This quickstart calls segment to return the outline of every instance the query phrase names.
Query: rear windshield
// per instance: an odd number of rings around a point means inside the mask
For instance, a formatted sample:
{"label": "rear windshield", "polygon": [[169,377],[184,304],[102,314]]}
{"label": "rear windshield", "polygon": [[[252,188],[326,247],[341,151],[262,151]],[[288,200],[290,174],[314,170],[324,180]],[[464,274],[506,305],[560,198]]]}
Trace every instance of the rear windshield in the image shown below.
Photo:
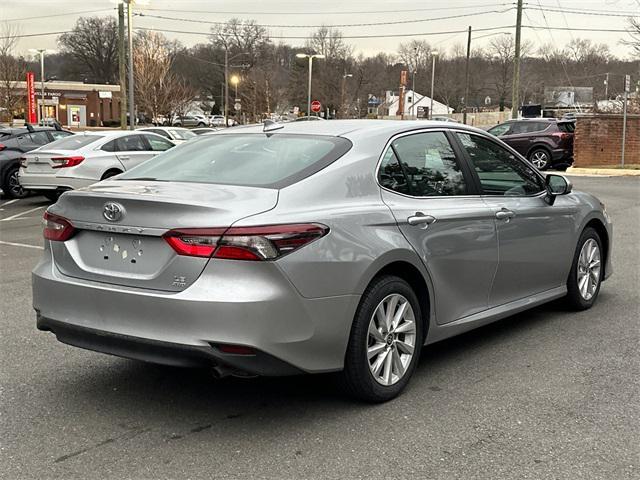
{"label": "rear windshield", "polygon": [[573,133],[575,130],[575,123],[573,122],[558,122],[557,126],[560,131],[569,133]]}
{"label": "rear windshield", "polygon": [[66,137],[52,142],[47,145],[46,149],[67,150],[76,150],[86,146],[100,139],[105,138],[101,135],[70,135]]}
{"label": "rear windshield", "polygon": [[182,140],[186,140],[192,138],[196,136],[196,134],[188,130],[184,129],[168,129],[168,131],[172,134],[175,139]]}
{"label": "rear windshield", "polygon": [[336,160],[351,148],[351,142],[343,138],[328,136],[276,134],[215,134],[201,137],[160,155],[154,159],[128,171],[124,174],[119,176],[117,180],[133,180],[137,179],[167,181],[222,184],[274,188],[281,188],[296,182],[315,173]]}

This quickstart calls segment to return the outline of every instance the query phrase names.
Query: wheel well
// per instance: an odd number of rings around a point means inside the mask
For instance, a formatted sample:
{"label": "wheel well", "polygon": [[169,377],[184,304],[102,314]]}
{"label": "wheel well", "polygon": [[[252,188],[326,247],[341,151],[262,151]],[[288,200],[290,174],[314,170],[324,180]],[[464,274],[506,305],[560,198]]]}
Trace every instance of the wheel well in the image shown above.
{"label": "wheel well", "polygon": [[393,275],[401,278],[409,284],[418,298],[422,312],[422,318],[424,329],[424,338],[425,340],[429,328],[430,304],[428,288],[425,280],[422,274],[416,267],[409,263],[404,261],[396,261],[385,266],[376,274],[373,280],[383,275]]}
{"label": "wheel well", "polygon": [[532,146],[528,151],[526,156],[527,160],[533,152],[537,150],[543,150],[547,152],[549,156],[550,161],[552,156],[551,151],[549,147],[543,144],[539,144]]}
{"label": "wheel well", "polygon": [[108,170],[102,175],[101,180],[103,180],[108,177],[122,173],[123,173],[122,170],[115,168],[113,168]]}
{"label": "wheel well", "polygon": [[[608,259],[609,249],[609,239],[607,229],[601,221],[597,219],[592,219],[585,225],[584,229],[591,227],[597,232],[601,240],[604,251],[604,259]],[[603,277],[606,275],[606,261],[602,263]]]}

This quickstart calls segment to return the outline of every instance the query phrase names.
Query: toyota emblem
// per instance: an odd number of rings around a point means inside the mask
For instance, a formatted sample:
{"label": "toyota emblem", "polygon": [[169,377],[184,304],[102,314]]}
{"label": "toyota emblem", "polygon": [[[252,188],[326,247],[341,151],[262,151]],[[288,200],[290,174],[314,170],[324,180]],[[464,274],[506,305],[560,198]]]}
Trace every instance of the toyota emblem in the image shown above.
{"label": "toyota emblem", "polygon": [[103,211],[103,215],[105,219],[111,222],[115,222],[120,220],[124,214],[124,207],[117,203],[109,202],[104,205]]}

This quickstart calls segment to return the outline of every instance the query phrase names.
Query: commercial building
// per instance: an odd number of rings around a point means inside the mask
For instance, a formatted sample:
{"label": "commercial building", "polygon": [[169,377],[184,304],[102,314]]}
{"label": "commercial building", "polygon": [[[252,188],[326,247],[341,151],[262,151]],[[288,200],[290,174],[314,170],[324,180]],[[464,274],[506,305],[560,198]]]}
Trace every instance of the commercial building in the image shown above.
{"label": "commercial building", "polygon": [[[120,114],[120,85],[91,84],[79,82],[63,81],[49,81],[44,83],[44,98],[42,98],[41,83],[36,81],[35,92],[38,113],[45,119],[55,119],[64,126],[75,127],[98,126],[109,126],[119,122]],[[21,94],[27,95],[27,86],[25,81],[17,81],[14,87],[16,94]]]}

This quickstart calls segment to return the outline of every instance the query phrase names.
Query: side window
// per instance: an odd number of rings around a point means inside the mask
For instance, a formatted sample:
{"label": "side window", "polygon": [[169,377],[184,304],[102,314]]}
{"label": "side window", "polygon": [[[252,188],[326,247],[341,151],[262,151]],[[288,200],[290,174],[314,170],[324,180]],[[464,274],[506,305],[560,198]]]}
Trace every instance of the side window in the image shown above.
{"label": "side window", "polygon": [[108,142],[101,147],[101,150],[109,152],[113,152],[117,151],[116,140],[113,140]]}
{"label": "side window", "polygon": [[116,140],[117,151],[148,151],[148,148],[144,141],[142,135],[127,135],[129,136],[124,136],[117,139]]}
{"label": "side window", "polygon": [[24,134],[17,137],[17,141],[20,146],[27,147],[29,148],[34,146],[33,142],[30,135],[28,134]]}
{"label": "side window", "polygon": [[489,132],[490,133],[496,136],[499,136],[507,134],[511,125],[510,123],[505,123],[498,125],[488,130]]}
{"label": "side window", "polygon": [[170,135],[164,130],[149,130],[152,132],[162,136],[168,139],[171,139]]}
{"label": "side window", "polygon": [[534,167],[519,159],[501,146],[486,138],[480,136],[463,133],[456,133],[467,152],[480,180],[483,194],[488,195],[517,196],[530,195],[542,192],[546,188],[543,181],[534,171]]}
{"label": "side window", "polygon": [[30,134],[33,143],[40,146],[45,145],[51,142],[51,141],[48,136],[46,131],[41,131],[37,132],[34,132]]}
{"label": "side window", "polygon": [[49,132],[55,141],[56,140],[72,135],[71,133],[63,131],[59,131],[55,130]]}
{"label": "side window", "polygon": [[427,132],[401,137],[392,142],[392,147],[407,180],[408,194],[416,197],[463,195],[467,193],[467,188],[464,177],[453,150],[444,132]]}
{"label": "side window", "polygon": [[164,151],[169,149],[173,147],[174,145],[168,141],[155,135],[144,135],[150,145],[152,151]]}
{"label": "side window", "polygon": [[388,189],[404,194],[409,194],[408,183],[403,171],[392,148],[388,148],[381,163],[378,173],[378,180],[381,186]]}

